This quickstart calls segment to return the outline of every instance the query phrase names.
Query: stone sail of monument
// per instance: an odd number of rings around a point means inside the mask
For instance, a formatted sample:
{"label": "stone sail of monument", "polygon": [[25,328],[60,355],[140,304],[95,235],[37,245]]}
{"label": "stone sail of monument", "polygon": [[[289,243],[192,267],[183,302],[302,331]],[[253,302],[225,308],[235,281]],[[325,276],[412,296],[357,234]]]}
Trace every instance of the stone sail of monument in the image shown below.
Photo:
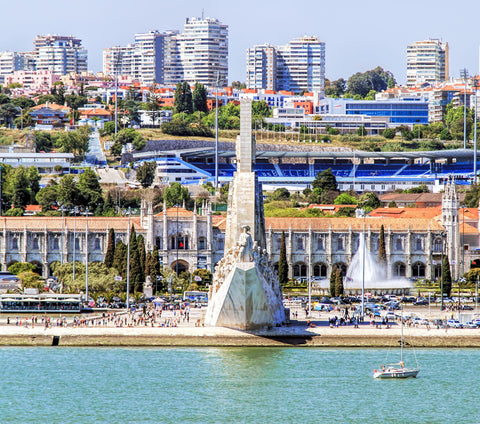
{"label": "stone sail of monument", "polygon": [[236,142],[237,168],[229,190],[225,244],[225,255],[216,267],[209,295],[209,302],[205,318],[205,324],[213,326],[222,326],[245,330],[250,330],[281,325],[285,322],[285,313],[283,305],[281,288],[278,282],[278,275],[268,258],[268,254],[265,248],[265,229],[263,207],[262,189],[254,170],[255,150],[255,141],[251,133],[251,101],[245,100],[241,102],[240,119],[240,134]]}

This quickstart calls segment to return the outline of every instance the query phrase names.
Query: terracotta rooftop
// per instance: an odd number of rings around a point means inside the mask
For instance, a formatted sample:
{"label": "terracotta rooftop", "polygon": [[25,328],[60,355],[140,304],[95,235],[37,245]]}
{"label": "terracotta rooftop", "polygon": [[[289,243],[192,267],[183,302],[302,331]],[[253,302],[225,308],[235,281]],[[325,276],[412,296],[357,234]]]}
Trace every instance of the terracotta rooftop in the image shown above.
{"label": "terracotta rooftop", "polygon": [[473,226],[465,222],[465,223],[460,222],[459,230],[461,234],[473,234],[477,235],[479,234],[479,230]]}
{"label": "terracotta rooftop", "polygon": [[[84,216],[77,216],[75,219],[73,216],[63,217],[53,217],[49,216],[43,217],[28,217],[24,216],[18,217],[6,217],[0,217],[0,231],[4,228],[11,231],[42,231],[46,229],[50,231],[61,231],[66,228],[71,231],[75,230],[81,232],[85,232],[87,218]],[[128,217],[88,217],[88,230],[94,232],[103,232],[111,228],[119,232],[126,232],[128,225]],[[130,225],[133,224],[136,231],[144,232],[144,230],[140,225],[140,217],[136,216],[130,218]]]}
{"label": "terracotta rooftop", "polygon": [[[193,213],[192,211],[187,210],[182,207],[172,207],[166,209],[167,218],[170,217],[181,217],[183,218],[188,217],[188,218],[192,217]],[[157,217],[163,217],[164,213],[164,211],[161,212],[155,215]]]}
{"label": "terracotta rooftop", "polygon": [[440,215],[441,215],[441,206],[435,206],[437,207],[423,208],[378,208],[370,212],[369,215],[370,217],[381,218],[411,218],[409,219],[417,218],[432,219]]}

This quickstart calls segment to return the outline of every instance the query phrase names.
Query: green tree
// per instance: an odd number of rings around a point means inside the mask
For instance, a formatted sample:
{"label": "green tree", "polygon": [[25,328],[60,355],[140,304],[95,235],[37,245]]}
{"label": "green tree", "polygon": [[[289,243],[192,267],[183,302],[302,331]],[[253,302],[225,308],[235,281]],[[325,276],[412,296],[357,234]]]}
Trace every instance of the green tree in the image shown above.
{"label": "green tree", "polygon": [[350,77],[347,84],[348,88],[348,92],[354,95],[358,95],[364,97],[372,90],[379,92],[384,91],[387,87],[389,80],[394,79],[392,73],[388,71],[384,71],[380,66],[374,69],[363,73],[358,72]]}
{"label": "green tree", "polygon": [[145,161],[137,168],[136,172],[136,176],[137,180],[141,183],[143,188],[147,188],[150,187],[154,180],[156,167],[156,162],[152,161]]}
{"label": "green tree", "polygon": [[164,189],[164,198],[168,207],[171,207],[175,205],[182,205],[184,201],[188,205],[191,201],[190,195],[187,187],[182,186],[179,182],[174,182]]}
{"label": "green tree", "polygon": [[359,136],[366,136],[367,134],[367,132],[364,126],[359,126],[357,130],[356,129],[356,134]]}
{"label": "green tree", "polygon": [[287,188],[281,187],[283,188],[279,188],[274,191],[271,196],[271,199],[275,201],[288,200],[290,197],[290,193]]}
{"label": "green tree", "polygon": [[115,248],[115,231],[112,227],[109,231],[108,239],[107,244],[107,248],[104,259],[104,264],[109,268],[113,267],[114,262]]}
{"label": "green tree", "polygon": [[476,184],[472,184],[469,190],[466,194],[464,202],[465,205],[470,208],[475,208],[479,205],[480,197],[480,185]]}
{"label": "green tree", "polygon": [[344,293],[343,279],[341,270],[337,270],[335,276],[335,296],[342,296]]}
{"label": "green tree", "polygon": [[73,175],[69,174],[70,175],[65,175],[61,177],[60,182],[58,188],[58,197],[59,203],[68,207],[73,207],[78,205],[78,197],[79,195],[75,178]]}
{"label": "green tree", "polygon": [[58,204],[59,196],[58,197],[59,187],[55,180],[51,180],[49,185],[39,190],[36,196],[36,200],[38,204],[42,206],[42,211],[44,212],[51,209],[53,206]]}
{"label": "green tree", "polygon": [[343,193],[341,194],[335,198],[334,203],[334,204],[339,205],[356,205],[357,203],[357,199],[353,196],[347,193]]}
{"label": "green tree", "polygon": [[333,173],[331,168],[326,169],[321,172],[317,173],[317,175],[312,183],[313,189],[320,189],[322,193],[328,191],[337,191],[337,184],[335,175]]}
{"label": "green tree", "polygon": [[270,108],[267,103],[263,100],[259,101],[253,101],[252,104],[252,116],[256,119],[261,119],[272,116],[272,112]]}
{"label": "green tree", "polygon": [[30,263],[16,262],[8,267],[8,271],[9,273],[17,275],[24,272],[29,271],[34,271],[36,267],[35,265]]}
{"label": "green tree", "polygon": [[204,85],[197,82],[194,87],[192,98],[192,104],[194,112],[201,112],[208,113],[207,102],[207,91]]}
{"label": "green tree", "polygon": [[10,182],[11,196],[11,201],[15,208],[25,208],[26,205],[29,204],[31,198],[30,183],[28,177],[27,170],[23,166],[19,166],[19,167],[15,169]]}
{"label": "green tree", "polygon": [[278,276],[279,282],[282,286],[288,284],[288,267],[286,247],[285,237],[285,233],[286,232],[282,231],[278,266]]}
{"label": "green tree", "polygon": [[380,264],[386,265],[387,261],[385,243],[385,236],[383,223],[380,228],[379,241],[378,256],[378,260]]}
{"label": "green tree", "polygon": [[103,196],[102,189],[99,182],[98,177],[94,171],[90,168],[86,168],[84,173],[80,174],[77,185],[78,193],[78,198],[79,204],[90,208],[91,212],[99,208],[102,209],[104,200],[103,201]]}
{"label": "green tree", "polygon": [[330,295],[331,297],[335,297],[336,295],[336,280],[337,270],[335,266],[332,270],[329,281],[330,281],[329,292],[330,290]]}
{"label": "green tree", "polygon": [[127,272],[126,268],[127,256],[127,245],[120,240],[116,243],[114,257],[113,266],[121,277],[125,280]]}
{"label": "green tree", "polygon": [[445,255],[443,259],[442,267],[443,281],[443,294],[447,296],[448,297],[450,297],[451,292],[452,288],[452,278],[451,274],[450,263],[448,257],[448,255]]}
{"label": "green tree", "polygon": [[175,91],[174,102],[174,107],[177,113],[185,113],[189,114],[193,113],[193,107],[192,94],[190,86],[188,82],[184,81],[178,83]]}
{"label": "green tree", "polygon": [[141,269],[141,281],[144,282],[145,280],[145,270],[146,256],[146,252],[145,243],[143,235],[139,235],[137,238],[137,247],[139,258],[140,265]]}
{"label": "green tree", "polygon": [[395,129],[391,128],[386,128],[383,132],[383,137],[387,139],[393,139],[395,137],[396,133]]}
{"label": "green tree", "polygon": [[326,79],[325,82],[325,95],[331,97],[339,98],[340,97],[344,94],[346,90],[346,86],[347,82],[342,78],[338,79],[338,80],[331,82]]}
{"label": "green tree", "polygon": [[[213,275],[209,270],[200,268],[196,270],[195,270],[192,275],[192,280],[199,286],[205,287],[207,284],[211,284],[213,279]],[[195,278],[196,276],[201,278],[201,281],[196,281]]]}
{"label": "green tree", "polygon": [[378,197],[376,193],[372,192],[365,192],[360,196],[358,204],[361,208],[368,210],[372,210],[377,208],[381,206],[381,202]]}

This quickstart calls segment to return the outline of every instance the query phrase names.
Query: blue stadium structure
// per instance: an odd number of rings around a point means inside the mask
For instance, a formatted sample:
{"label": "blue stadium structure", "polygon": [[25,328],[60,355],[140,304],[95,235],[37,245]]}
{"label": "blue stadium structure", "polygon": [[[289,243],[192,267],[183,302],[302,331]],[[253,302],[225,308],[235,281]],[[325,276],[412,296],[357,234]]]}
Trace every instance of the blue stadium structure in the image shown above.
{"label": "blue stadium structure", "polygon": [[[415,187],[421,184],[427,185],[432,192],[442,191],[444,181],[450,176],[454,176],[458,184],[471,184],[474,179],[473,151],[468,149],[458,150],[401,152],[329,151],[305,152],[257,151],[255,169],[266,190],[284,187],[294,191],[309,187],[318,173],[330,168],[336,177],[340,190],[387,192]],[[215,156],[212,148],[182,150],[134,153],[133,158],[135,168],[144,161],[156,161],[157,165],[156,182],[166,184],[177,181],[183,184],[199,184],[215,180]],[[235,168],[235,151],[219,152],[218,179],[221,184],[231,181]]]}

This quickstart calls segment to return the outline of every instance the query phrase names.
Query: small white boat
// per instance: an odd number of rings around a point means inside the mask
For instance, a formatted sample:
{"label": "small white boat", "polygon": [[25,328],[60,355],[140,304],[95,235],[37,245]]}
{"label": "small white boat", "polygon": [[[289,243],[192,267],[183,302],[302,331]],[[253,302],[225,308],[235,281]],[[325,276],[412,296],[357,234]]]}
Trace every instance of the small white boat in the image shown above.
{"label": "small white boat", "polygon": [[404,363],[402,362],[396,364],[388,364],[385,366],[381,366],[381,370],[374,370],[373,378],[382,379],[410,378],[415,378],[420,370],[419,368],[406,368]]}
{"label": "small white boat", "polygon": [[402,308],[401,325],[401,330],[400,353],[400,362],[395,364],[381,365],[379,370],[375,369],[373,375],[373,379],[379,379],[416,378],[420,370],[418,366],[414,368],[406,368],[403,358],[404,337],[403,336],[403,310]]}

